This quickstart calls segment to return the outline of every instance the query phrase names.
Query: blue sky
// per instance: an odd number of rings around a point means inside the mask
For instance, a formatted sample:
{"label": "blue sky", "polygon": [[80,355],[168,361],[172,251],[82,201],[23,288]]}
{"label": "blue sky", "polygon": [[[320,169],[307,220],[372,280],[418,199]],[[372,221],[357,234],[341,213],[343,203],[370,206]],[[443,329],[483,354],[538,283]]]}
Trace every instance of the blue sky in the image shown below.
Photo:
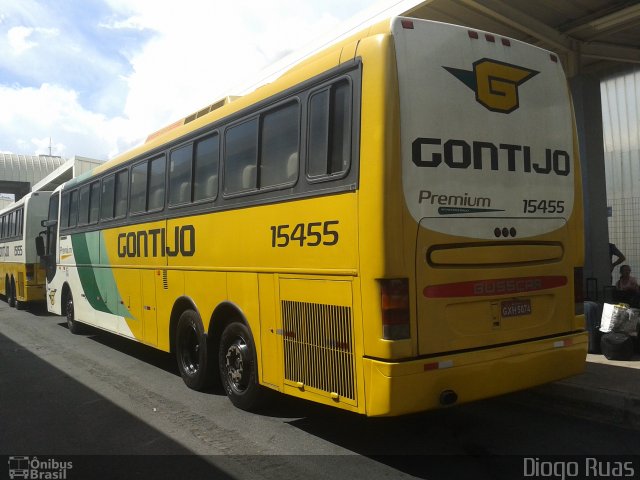
{"label": "blue sky", "polygon": [[234,0],[183,0],[179,2],[160,0],[0,0],[0,152],[31,154],[48,154],[50,137],[54,155],[69,157],[76,155],[106,159],[141,142],[150,133],[228,94],[237,94],[240,87],[250,85],[265,68],[289,54],[322,38],[335,36],[359,18],[398,2],[381,1],[373,6],[366,0]]}
{"label": "blue sky", "polygon": [[154,32],[145,30],[109,28],[109,24],[118,21],[121,15],[110,9],[106,3],[95,1],[74,0],[55,2],[39,2],[31,0],[22,0],[18,2],[9,2],[8,9],[3,6],[0,27],[4,37],[0,42],[0,77],[2,85],[17,88],[38,88],[44,83],[70,88],[77,92],[79,101],[85,108],[111,116],[120,114],[124,105],[126,89],[125,77],[132,74],[133,70],[128,57],[141,49],[142,45],[153,37]]}

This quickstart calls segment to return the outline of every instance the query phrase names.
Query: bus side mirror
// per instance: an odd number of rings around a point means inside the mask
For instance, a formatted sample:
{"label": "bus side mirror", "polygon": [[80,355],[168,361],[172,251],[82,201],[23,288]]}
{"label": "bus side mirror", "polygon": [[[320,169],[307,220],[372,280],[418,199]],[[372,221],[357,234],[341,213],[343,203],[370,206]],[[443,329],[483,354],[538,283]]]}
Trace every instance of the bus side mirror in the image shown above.
{"label": "bus side mirror", "polygon": [[37,255],[41,257],[45,256],[46,253],[45,248],[45,242],[43,236],[39,236],[35,238],[36,250]]}

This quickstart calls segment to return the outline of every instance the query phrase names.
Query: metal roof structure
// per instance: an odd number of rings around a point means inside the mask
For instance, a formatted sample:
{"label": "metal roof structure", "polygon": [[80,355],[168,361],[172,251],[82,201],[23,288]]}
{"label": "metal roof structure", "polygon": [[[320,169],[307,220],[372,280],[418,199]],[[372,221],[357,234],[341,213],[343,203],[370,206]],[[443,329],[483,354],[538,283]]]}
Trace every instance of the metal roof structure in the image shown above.
{"label": "metal roof structure", "polygon": [[88,172],[104,162],[103,161],[80,156],[74,156],[63,164],[49,175],[42,179],[36,184],[32,185],[32,190],[36,191],[52,191],[63,183],[76,177]]}
{"label": "metal roof structure", "polygon": [[468,26],[515,38],[553,51],[560,55],[569,76],[584,73],[605,75],[640,63],[640,3],[636,0],[436,0],[425,0],[406,10],[405,15]]}
{"label": "metal roof structure", "polygon": [[36,155],[20,155],[16,154],[0,153],[0,193],[14,194],[18,199],[30,191],[32,186],[53,172],[62,165],[66,160],[58,156]]}
{"label": "metal roof structure", "polygon": [[581,73],[588,73],[603,76],[622,70],[627,70],[640,63],[640,3],[635,0],[390,0],[387,5],[376,4],[355,16],[332,31],[295,51],[266,68],[258,78],[238,88],[237,93],[245,94],[274,79],[299,62],[332,44],[346,38],[368,26],[393,16],[407,16],[462,25],[514,38],[556,52],[562,59],[567,75],[572,77]]}
{"label": "metal roof structure", "polygon": [[[13,194],[17,200],[32,190],[48,191],[53,190],[58,186],[76,176],[91,170],[102,163],[101,161],[85,157],[75,156],[69,160],[58,156],[5,154],[0,154],[0,194]],[[0,204],[6,204],[8,200],[2,199]]]}

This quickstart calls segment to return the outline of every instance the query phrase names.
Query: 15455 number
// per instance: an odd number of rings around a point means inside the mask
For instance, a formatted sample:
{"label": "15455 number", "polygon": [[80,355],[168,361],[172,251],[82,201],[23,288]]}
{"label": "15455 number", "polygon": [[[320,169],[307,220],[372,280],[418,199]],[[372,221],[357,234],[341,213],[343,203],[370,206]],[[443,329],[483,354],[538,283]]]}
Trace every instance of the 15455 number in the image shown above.
{"label": "15455 number", "polygon": [[562,200],[546,200],[524,199],[523,202],[523,213],[539,213],[539,212],[551,214],[555,213],[560,214],[564,213],[565,209],[565,202]]}
{"label": "15455 number", "polygon": [[339,240],[339,233],[334,227],[338,225],[340,221],[334,220],[321,222],[300,223],[295,225],[287,225],[289,224],[271,226],[271,247],[285,247],[291,244],[296,244],[302,246],[316,247],[321,245],[330,246],[336,245]]}

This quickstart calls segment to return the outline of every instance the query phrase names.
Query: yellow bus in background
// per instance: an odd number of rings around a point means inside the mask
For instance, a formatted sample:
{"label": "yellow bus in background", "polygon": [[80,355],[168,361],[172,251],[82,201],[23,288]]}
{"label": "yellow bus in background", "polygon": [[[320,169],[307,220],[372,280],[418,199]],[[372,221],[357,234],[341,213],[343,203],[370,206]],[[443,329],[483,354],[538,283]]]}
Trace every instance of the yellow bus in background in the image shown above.
{"label": "yellow bus in background", "polygon": [[236,407],[255,409],[268,389],[371,416],[398,415],[477,400],[553,381],[583,371],[587,346],[581,297],[583,250],[582,194],[574,124],[566,78],[555,54],[512,39],[450,24],[394,17],[314,55],[272,82],[243,97],[219,101],[151,136],[145,144],[62,186],[52,197],[46,240],[48,310],[66,316],[72,333],[87,324],[175,354],[182,377],[189,387],[200,390],[219,379]]}
{"label": "yellow bus in background", "polygon": [[46,283],[45,272],[36,253],[34,241],[42,229],[41,222],[47,218],[50,192],[32,192],[0,211],[0,292],[5,298],[9,305],[18,309],[24,308],[28,302],[41,302],[45,300]]}

